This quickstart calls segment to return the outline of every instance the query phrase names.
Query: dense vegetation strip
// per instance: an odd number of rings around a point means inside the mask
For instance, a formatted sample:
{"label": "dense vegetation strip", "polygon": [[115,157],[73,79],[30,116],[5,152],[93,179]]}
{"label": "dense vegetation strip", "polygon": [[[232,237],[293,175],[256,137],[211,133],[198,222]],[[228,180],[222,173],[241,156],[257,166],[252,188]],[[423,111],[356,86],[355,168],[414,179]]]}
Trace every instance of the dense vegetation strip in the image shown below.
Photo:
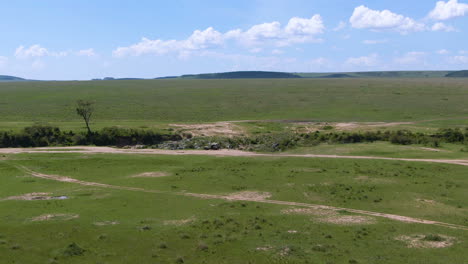
{"label": "dense vegetation strip", "polygon": [[439,147],[441,143],[451,143],[468,145],[468,128],[462,129],[442,129],[435,133],[425,133],[402,130],[391,131],[343,132],[320,131],[299,134],[290,132],[261,134],[249,136],[227,137],[193,137],[188,133],[178,134],[170,132],[156,132],[151,130],[111,127],[92,132],[83,132],[63,131],[56,127],[48,125],[35,125],[25,128],[19,132],[8,131],[0,132],[0,147],[34,147],[57,146],[92,145],[103,146],[127,146],[142,145],[146,147],[173,149],[217,149],[221,148],[232,149],[241,149],[255,151],[282,151],[302,146],[314,146],[321,143],[344,144],[383,141],[401,145],[421,144],[433,147]]}

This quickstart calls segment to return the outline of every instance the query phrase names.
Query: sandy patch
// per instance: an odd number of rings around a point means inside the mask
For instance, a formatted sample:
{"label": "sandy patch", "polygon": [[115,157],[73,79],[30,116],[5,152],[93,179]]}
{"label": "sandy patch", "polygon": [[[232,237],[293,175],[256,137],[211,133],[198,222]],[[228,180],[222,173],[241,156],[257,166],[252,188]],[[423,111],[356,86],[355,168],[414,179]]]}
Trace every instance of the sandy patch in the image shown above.
{"label": "sandy patch", "polygon": [[116,225],[120,223],[117,221],[103,221],[101,222],[96,222],[93,224],[97,226],[101,226]]}
{"label": "sandy patch", "polygon": [[399,241],[402,241],[406,243],[408,248],[444,248],[452,246],[456,241],[455,237],[451,237],[443,235],[435,235],[439,237],[441,241],[432,241],[427,239],[427,236],[419,234],[418,235],[414,235],[408,236],[404,235],[396,237],[395,239]]}
{"label": "sandy patch", "polygon": [[181,132],[189,133],[193,136],[223,136],[232,137],[242,135],[244,132],[242,128],[229,122],[216,122],[218,123],[198,124],[172,124],[169,126],[177,128]]}
{"label": "sandy patch", "polygon": [[350,215],[340,216],[336,215],[338,216],[333,216],[321,218],[316,219],[320,222],[342,225],[358,225],[371,224],[375,224],[376,222],[375,218],[367,216],[354,216]]}
{"label": "sandy patch", "polygon": [[271,194],[268,192],[262,192],[248,191],[244,191],[242,192],[232,193],[225,198],[228,200],[245,200],[258,201],[267,199],[271,197]]}
{"label": "sandy patch", "polygon": [[79,215],[75,214],[44,214],[39,216],[38,216],[31,219],[31,221],[41,221],[58,220],[68,220],[75,219],[79,217]]}
{"label": "sandy patch", "polygon": [[131,176],[131,178],[154,178],[170,176],[170,174],[166,172],[144,172],[146,173],[142,173],[135,175]]}
{"label": "sandy patch", "polygon": [[170,225],[179,226],[183,225],[188,224],[196,220],[196,218],[192,217],[187,219],[173,220],[166,220],[162,223],[165,225]]}

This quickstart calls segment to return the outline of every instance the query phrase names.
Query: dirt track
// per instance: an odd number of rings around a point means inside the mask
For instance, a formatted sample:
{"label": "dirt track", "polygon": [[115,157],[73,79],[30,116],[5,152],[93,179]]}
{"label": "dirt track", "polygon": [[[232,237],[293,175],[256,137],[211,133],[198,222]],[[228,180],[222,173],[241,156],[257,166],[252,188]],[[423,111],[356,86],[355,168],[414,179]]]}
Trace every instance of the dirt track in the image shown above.
{"label": "dirt track", "polygon": [[327,210],[336,211],[345,210],[349,212],[364,215],[384,218],[402,222],[433,225],[468,231],[468,227],[464,226],[447,223],[404,216],[377,212],[346,208],[335,207],[331,206],[294,202],[264,199],[260,199],[255,197],[249,197],[226,195],[203,194],[180,192],[176,193],[172,192],[167,192],[155,190],[149,190],[141,188],[121,186],[112,185],[100,183],[83,181],[63,176],[45,174],[33,171],[26,167],[22,166],[14,166],[17,168],[35,177],[46,179],[83,185],[97,187],[140,192],[153,193],[161,193],[206,199],[219,199],[231,201],[244,201],[260,203],[283,205],[289,206],[304,207],[319,210]]}
{"label": "dirt track", "polygon": [[304,154],[266,154],[234,150],[219,150],[215,151],[207,150],[172,150],[150,149],[122,149],[107,147],[59,147],[37,148],[0,148],[0,154],[38,153],[94,153],[123,154],[146,154],[169,155],[197,155],[218,156],[241,157],[288,157],[311,158],[359,159],[386,160],[418,162],[453,164],[457,165],[468,166],[468,160],[436,159],[423,159],[401,158],[393,158],[369,156],[350,156],[328,155]]}

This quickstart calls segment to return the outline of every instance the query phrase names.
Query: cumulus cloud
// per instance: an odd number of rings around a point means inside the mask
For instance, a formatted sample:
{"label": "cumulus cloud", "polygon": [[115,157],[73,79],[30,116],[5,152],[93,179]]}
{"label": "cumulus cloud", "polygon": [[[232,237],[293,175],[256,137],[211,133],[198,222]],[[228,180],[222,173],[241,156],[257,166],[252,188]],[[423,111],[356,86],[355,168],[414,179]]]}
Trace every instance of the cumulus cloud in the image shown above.
{"label": "cumulus cloud", "polygon": [[233,41],[239,43],[243,46],[247,47],[252,51],[259,51],[261,45],[272,45],[278,47],[288,46],[297,43],[317,42],[321,40],[315,37],[324,32],[325,27],[320,15],[315,15],[309,19],[296,17],[291,18],[286,26],[282,27],[279,22],[272,22],[255,25],[245,31],[238,29],[231,30],[225,33],[221,33],[210,27],[203,31],[197,30],[188,38],[183,40],[164,40],[160,39],[152,40],[144,37],[139,43],[126,47],[119,47],[112,52],[115,57],[138,56],[146,54],[152,54],[161,55],[175,52],[181,54],[189,54],[193,51],[202,50],[224,46],[227,41]]}
{"label": "cumulus cloud", "polygon": [[369,56],[355,57],[348,58],[345,63],[345,64],[353,66],[364,66],[369,67],[376,66],[378,63],[378,55],[374,53],[374,54],[369,55]]}
{"label": "cumulus cloud", "polygon": [[122,57],[130,55],[137,56],[148,54],[154,54],[161,55],[176,51],[179,52],[181,56],[187,55],[188,52],[204,49],[211,46],[216,46],[223,43],[223,38],[222,34],[210,27],[203,31],[198,30],[194,31],[188,39],[182,40],[163,40],[159,39],[155,40],[151,40],[147,38],[143,38],[139,43],[126,47],[119,47],[112,52],[115,57]]}
{"label": "cumulus cloud", "polygon": [[440,49],[442,50],[438,50],[436,53],[441,55],[445,55],[451,53],[449,51],[445,49]]}
{"label": "cumulus cloud", "polygon": [[396,31],[405,34],[412,32],[421,31],[425,30],[425,25],[414,20],[414,19],[398,14],[392,12],[388,10],[381,11],[369,9],[368,7],[361,5],[362,6],[356,7],[350,19],[351,27],[359,29],[369,29],[377,31]]}
{"label": "cumulus cloud", "polygon": [[68,52],[64,51],[54,52],[55,51],[50,51],[40,45],[36,44],[29,47],[26,47],[22,45],[17,48],[14,54],[16,58],[24,59],[33,58],[38,58],[48,56],[59,57],[63,57],[68,55]]}
{"label": "cumulus cloud", "polygon": [[361,43],[368,45],[383,44],[388,42],[388,40],[384,39],[380,39],[382,40],[365,40]]}
{"label": "cumulus cloud", "polygon": [[468,56],[464,56],[460,55],[461,56],[454,56],[449,58],[449,61],[454,64],[468,64]]}
{"label": "cumulus cloud", "polygon": [[468,4],[463,3],[459,3],[458,0],[450,0],[446,2],[442,1],[438,1],[436,4],[435,8],[429,13],[428,17],[435,20],[445,20],[450,19],[456,17],[463,16],[468,14]]}
{"label": "cumulus cloud", "polygon": [[395,58],[395,63],[402,65],[412,65],[423,64],[426,57],[426,53],[424,52],[420,52],[412,51],[414,52],[409,52],[400,57]]}
{"label": "cumulus cloud", "polygon": [[97,56],[97,55],[94,50],[95,49],[89,48],[91,49],[87,49],[79,50],[76,54],[79,56],[92,57]]}
{"label": "cumulus cloud", "polygon": [[441,22],[437,22],[439,23],[435,23],[431,28],[432,31],[440,31],[451,32],[456,31],[454,27],[445,24]]}

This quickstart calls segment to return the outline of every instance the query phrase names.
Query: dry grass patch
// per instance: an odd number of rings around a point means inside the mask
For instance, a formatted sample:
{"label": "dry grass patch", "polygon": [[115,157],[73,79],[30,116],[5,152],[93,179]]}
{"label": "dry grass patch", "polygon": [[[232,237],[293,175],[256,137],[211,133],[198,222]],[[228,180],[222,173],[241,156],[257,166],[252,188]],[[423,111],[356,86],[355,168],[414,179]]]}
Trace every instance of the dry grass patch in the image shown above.
{"label": "dry grass patch", "polygon": [[444,248],[452,246],[457,240],[453,237],[436,234],[425,235],[420,234],[412,235],[408,236],[406,235],[399,236],[394,239],[405,242],[408,248]]}
{"label": "dry grass patch", "polygon": [[0,200],[22,200],[26,201],[37,200],[48,200],[52,198],[50,193],[36,192],[38,193],[30,193],[17,196],[11,196]]}
{"label": "dry grass patch", "polygon": [[241,127],[230,122],[216,122],[218,123],[198,124],[171,124],[170,126],[177,128],[180,132],[189,133],[193,136],[221,136],[230,137],[239,136],[245,133],[244,132]]}
{"label": "dry grass patch", "polygon": [[162,223],[165,225],[170,225],[179,226],[183,225],[188,224],[195,221],[197,219],[194,217],[192,217],[187,219],[173,220],[166,220]]}
{"label": "dry grass patch", "polygon": [[241,192],[233,193],[227,196],[226,199],[231,200],[248,200],[252,201],[263,200],[267,199],[271,197],[271,193],[267,192],[266,192],[245,191]]}
{"label": "dry grass patch", "polygon": [[285,209],[281,211],[281,213],[286,214],[308,215],[317,216],[328,216],[337,215],[337,212],[333,210],[320,209],[302,208],[292,208],[290,209]]}
{"label": "dry grass patch", "polygon": [[79,215],[77,214],[45,214],[35,217],[32,218],[31,221],[41,221],[58,220],[62,220],[62,221],[75,219],[79,217]]}
{"label": "dry grass patch", "polygon": [[164,172],[145,172],[135,175],[131,176],[131,178],[154,178],[170,176],[170,173]]}
{"label": "dry grass patch", "polygon": [[333,224],[342,225],[362,225],[375,224],[376,222],[375,218],[368,216],[357,216],[347,215],[343,216],[335,215],[337,216],[332,216],[316,219],[320,222]]}
{"label": "dry grass patch", "polygon": [[344,215],[340,215],[339,211],[325,208],[324,209],[300,208],[292,208],[288,209],[281,210],[281,213],[286,214],[307,215],[314,216],[313,220],[318,222],[334,224],[343,225],[354,225],[375,224],[376,220],[374,217],[366,216]]}
{"label": "dry grass patch", "polygon": [[103,221],[101,222],[96,222],[93,224],[97,226],[101,226],[116,225],[120,223],[117,221]]}

